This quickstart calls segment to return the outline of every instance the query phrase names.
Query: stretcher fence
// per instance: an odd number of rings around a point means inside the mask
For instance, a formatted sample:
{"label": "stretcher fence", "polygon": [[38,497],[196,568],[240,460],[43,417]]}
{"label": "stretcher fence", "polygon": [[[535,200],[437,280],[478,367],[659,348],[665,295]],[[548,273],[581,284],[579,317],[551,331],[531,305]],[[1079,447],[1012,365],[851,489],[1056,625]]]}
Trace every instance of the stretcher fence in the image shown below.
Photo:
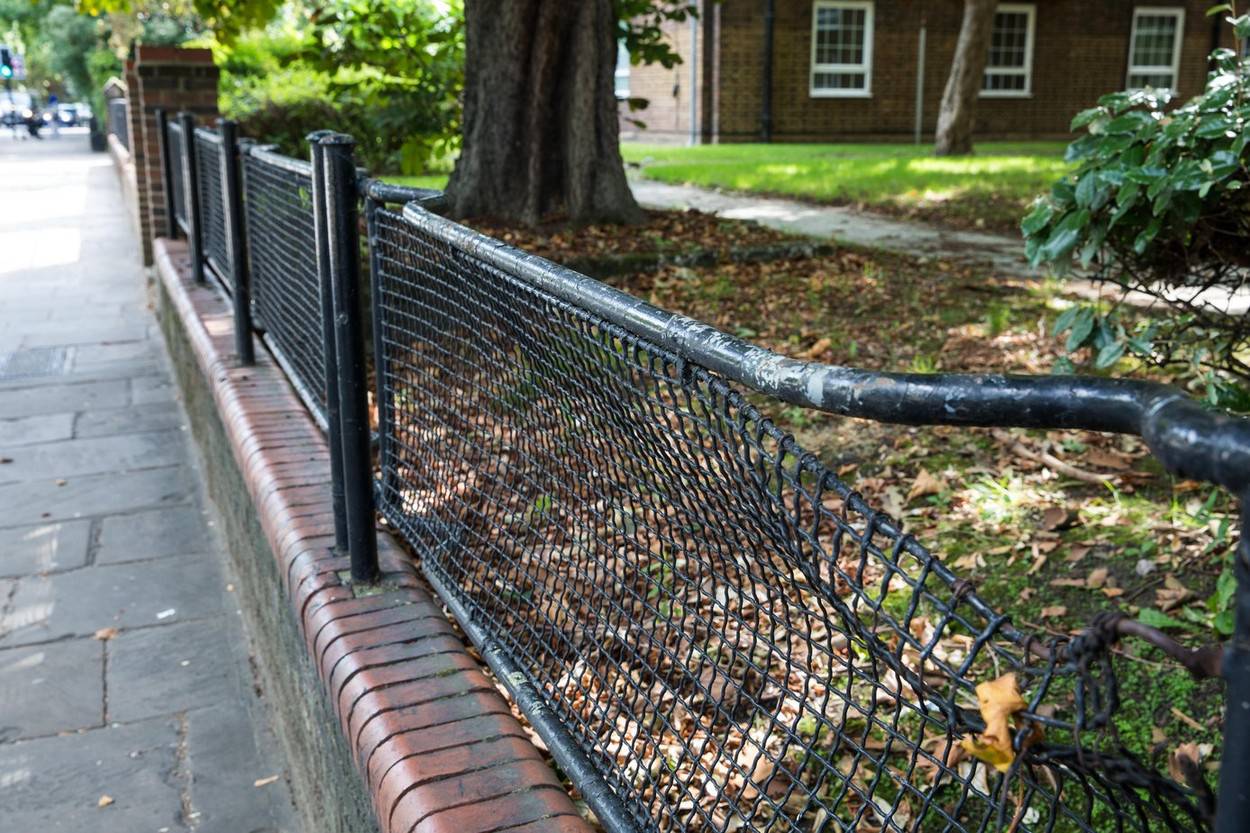
{"label": "stretcher fence", "polygon": [[[781,406],[798,406],[891,423],[1086,429],[1140,435],[1167,471],[1221,485],[1244,500],[1250,481],[1250,422],[1213,413],[1166,385],[1104,378],[881,373],[791,360],[610,288],[440,217],[438,196],[371,180],[355,171],[348,137],[316,136],[308,163],[244,144],[237,152],[244,185],[224,217],[240,216],[247,258],[232,257],[235,305],[250,288],[245,335],[256,326],[328,431],[334,469],[337,546],[351,556],[354,580],[375,581],[374,511],[411,544],[427,577],[606,829],[613,831],[1133,831],[1241,831],[1250,786],[1250,650],[1250,550],[1239,543],[1236,633],[1227,644],[1190,648],[1112,608],[1076,636],[1026,633],[940,560],[940,542],[918,540],[768,419]],[[1225,679],[1229,696],[1218,791],[1197,767],[1169,766],[1114,731],[1122,701],[1112,649],[1125,638],[1146,640],[1176,661],[1174,672]],[[359,214],[367,229],[369,325],[363,319]],[[371,460],[369,402],[376,413],[376,471]]]}

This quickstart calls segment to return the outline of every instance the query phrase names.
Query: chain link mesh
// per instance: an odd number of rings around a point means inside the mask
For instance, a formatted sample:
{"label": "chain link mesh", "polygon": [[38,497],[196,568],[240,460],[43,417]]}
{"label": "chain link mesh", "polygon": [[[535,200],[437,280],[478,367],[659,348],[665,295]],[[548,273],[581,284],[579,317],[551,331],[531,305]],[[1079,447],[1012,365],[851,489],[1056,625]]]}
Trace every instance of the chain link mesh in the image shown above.
{"label": "chain link mesh", "polygon": [[233,291],[227,246],[224,195],[222,183],[222,160],[223,146],[218,132],[204,128],[197,128],[194,133],[198,186],[199,217],[202,227],[201,232],[206,262],[228,290]]}
{"label": "chain link mesh", "polygon": [[243,157],[244,189],[244,213],[248,245],[253,306],[271,346],[277,349],[309,405],[324,421],[326,398],[324,334],[316,254],[311,174],[281,167],[249,153]]}
{"label": "chain link mesh", "polygon": [[[378,209],[376,238],[381,418],[381,512],[418,552],[423,569],[532,683],[628,814],[627,828],[667,831],[1194,831],[1209,827],[1210,796],[1175,782],[1139,751],[1124,749],[1111,730],[1118,697],[1105,630],[1040,643],[1018,632],[932,554],[771,423],[765,414],[715,374],[551,294],[525,274],[508,274],[390,210]],[[974,688],[1013,671],[1028,707],[1012,718],[1013,761],[1004,773],[963,752],[960,740],[987,731]]]}
{"label": "chain link mesh", "polygon": [[166,146],[170,161],[170,173],[172,178],[171,189],[176,223],[184,234],[188,233],[189,226],[185,200],[184,159],[184,139],[182,125],[176,121],[172,120],[167,123],[166,136]]}

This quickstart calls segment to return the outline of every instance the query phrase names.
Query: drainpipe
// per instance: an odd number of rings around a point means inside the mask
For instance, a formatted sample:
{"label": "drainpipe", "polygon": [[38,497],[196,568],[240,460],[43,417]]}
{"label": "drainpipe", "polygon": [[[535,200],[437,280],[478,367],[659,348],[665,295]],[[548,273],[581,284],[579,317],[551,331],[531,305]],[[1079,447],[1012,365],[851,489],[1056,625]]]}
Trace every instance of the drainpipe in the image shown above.
{"label": "drainpipe", "polygon": [[689,144],[693,146],[699,143],[698,119],[700,92],[698,71],[699,63],[699,28],[702,8],[699,15],[691,15],[689,19],[691,44],[690,51],[690,79]]}
{"label": "drainpipe", "polygon": [[761,137],[763,142],[767,143],[772,141],[772,95],[773,63],[774,0],[765,0],[765,8],[763,22],[764,26],[762,98],[761,125]]}
{"label": "drainpipe", "polygon": [[917,77],[915,93],[915,110],[914,143],[918,145],[922,144],[925,73],[926,67],[926,39],[927,35],[925,21],[922,19],[919,31],[918,42]]}

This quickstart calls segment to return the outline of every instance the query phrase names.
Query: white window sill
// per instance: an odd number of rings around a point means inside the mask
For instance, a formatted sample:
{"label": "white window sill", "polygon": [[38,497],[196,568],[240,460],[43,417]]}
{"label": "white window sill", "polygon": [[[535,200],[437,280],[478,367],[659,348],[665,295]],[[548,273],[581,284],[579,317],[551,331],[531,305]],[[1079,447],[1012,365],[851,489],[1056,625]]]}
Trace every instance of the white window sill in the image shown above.
{"label": "white window sill", "polygon": [[981,91],[978,98],[995,99],[1032,99],[1034,94],[1030,91]]}
{"label": "white window sill", "polygon": [[809,90],[809,96],[812,98],[850,98],[867,99],[872,98],[872,94],[871,90]]}

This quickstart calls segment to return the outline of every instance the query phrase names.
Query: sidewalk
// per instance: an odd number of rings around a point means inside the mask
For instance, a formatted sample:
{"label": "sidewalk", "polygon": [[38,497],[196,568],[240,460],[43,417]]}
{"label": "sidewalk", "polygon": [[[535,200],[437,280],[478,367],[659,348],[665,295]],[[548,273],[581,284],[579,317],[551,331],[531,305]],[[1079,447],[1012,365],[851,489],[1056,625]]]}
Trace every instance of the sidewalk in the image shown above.
{"label": "sidewalk", "polygon": [[202,495],[182,409],[167,369],[163,343],[148,305],[135,239],[109,157],[89,152],[85,134],[18,143],[0,135],[0,446],[0,829],[7,831],[93,831],[97,833],[273,833],[294,830],[289,794],[253,676],[224,558]]}
{"label": "sidewalk", "polygon": [[897,220],[883,215],[841,206],[825,206],[786,199],[712,190],[690,185],[674,185],[631,176],[631,188],[639,203],[648,208],[692,208],[733,219],[753,220],[772,228],[792,233],[962,264],[989,264],[1003,277],[1037,276],[1037,271],[1030,267],[1023,255],[1024,246],[1020,239],[992,233],[948,230],[915,221]]}

